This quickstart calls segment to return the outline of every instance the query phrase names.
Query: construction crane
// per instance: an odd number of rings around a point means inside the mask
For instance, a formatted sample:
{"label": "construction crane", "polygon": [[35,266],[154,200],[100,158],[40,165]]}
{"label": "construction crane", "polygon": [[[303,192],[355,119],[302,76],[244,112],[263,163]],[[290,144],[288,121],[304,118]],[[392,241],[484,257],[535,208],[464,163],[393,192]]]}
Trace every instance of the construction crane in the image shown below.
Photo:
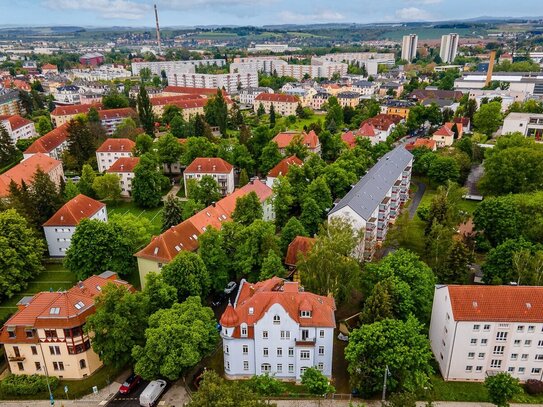
{"label": "construction crane", "polygon": [[490,55],[490,59],[487,71],[487,74],[485,83],[485,87],[488,87],[490,84],[491,83],[494,66],[495,63],[496,51],[491,51]]}
{"label": "construction crane", "polygon": [[160,27],[159,24],[158,13],[156,4],[155,3],[154,8],[156,24],[157,43],[158,47],[158,52],[160,56],[162,54],[161,45]]}

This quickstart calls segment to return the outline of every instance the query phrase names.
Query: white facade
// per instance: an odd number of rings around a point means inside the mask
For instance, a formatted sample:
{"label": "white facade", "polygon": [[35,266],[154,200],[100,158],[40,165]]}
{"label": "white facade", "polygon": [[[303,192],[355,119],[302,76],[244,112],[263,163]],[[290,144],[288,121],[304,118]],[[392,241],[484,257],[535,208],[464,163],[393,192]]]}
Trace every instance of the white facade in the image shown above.
{"label": "white facade", "polygon": [[[507,372],[522,381],[530,379],[543,380],[543,320],[529,322],[525,321],[511,322],[504,317],[503,321],[498,317],[487,321],[478,318],[474,320],[456,320],[448,285],[438,285],[435,290],[429,336],[432,350],[437,361],[444,381],[484,381],[487,376],[501,372]],[[482,305],[477,300],[463,306],[477,308]],[[531,307],[530,303],[523,304],[521,299],[517,299],[528,312]],[[487,288],[479,286],[462,286],[470,289]],[[510,286],[506,289],[524,288]],[[517,304],[505,304],[513,307]],[[541,287],[530,287],[536,289]]]}
{"label": "white facade", "polygon": [[458,34],[451,33],[447,35],[443,35],[441,39],[440,57],[443,63],[448,63],[453,62],[457,55],[458,48],[459,42],[459,38]]}
{"label": "white facade", "polygon": [[81,89],[77,86],[71,85],[67,85],[69,86],[65,86],[57,88],[55,93],[53,93],[53,96],[56,101],[62,104],[66,104],[70,105],[75,104],[80,104],[80,99]]}
{"label": "white facade", "polygon": [[204,59],[200,60],[174,61],[137,62],[131,63],[132,74],[136,76],[139,75],[141,70],[145,68],[150,70],[151,74],[160,76],[162,71],[165,71],[167,75],[169,72],[181,74],[184,73],[195,73],[195,66],[209,66],[211,65],[224,66],[226,62],[224,59]]}
{"label": "white facade", "polygon": [[131,197],[132,187],[132,180],[133,180],[135,176],[134,172],[122,171],[124,172],[116,172],[110,171],[110,172],[115,174],[120,177],[121,195],[123,197]]}
{"label": "white facade", "polygon": [[78,78],[90,81],[108,81],[117,79],[121,79],[130,78],[133,74],[122,66],[108,65],[103,65],[94,69],[73,69],[68,72],[69,77],[72,79]]}
{"label": "white facade", "polygon": [[98,167],[98,172],[102,173],[108,170],[119,158],[124,157],[132,157],[132,153],[129,149],[128,151],[110,151],[96,152],[96,155]]}
{"label": "white facade", "polygon": [[196,88],[225,88],[228,93],[236,93],[240,89],[258,86],[258,75],[257,71],[251,71],[240,73],[218,74],[177,73],[173,71],[166,71],[169,86],[176,86]]}
{"label": "white facade", "polygon": [[200,172],[192,172],[185,170],[183,175],[184,179],[185,192],[185,196],[188,196],[187,191],[187,182],[190,178],[199,181],[200,181],[203,176],[209,176],[213,178],[218,184],[220,193],[224,196],[231,194],[235,190],[234,173],[233,167],[230,172],[226,173],[208,172],[210,173]]}
{"label": "white facade", "polygon": [[238,96],[240,104],[253,105],[256,97],[262,93],[274,93],[273,89],[264,87],[257,87],[255,88],[247,88],[240,90]]}
{"label": "white facade", "polygon": [[403,36],[401,59],[405,60],[410,62],[416,58],[417,49],[418,45],[418,36],[415,34],[411,34]]}
{"label": "white facade", "polygon": [[[0,124],[7,130],[8,134],[14,143],[18,140],[32,138],[38,136],[37,132],[36,132],[34,123],[25,119],[19,118],[16,120],[10,120],[10,117],[5,119],[0,119]],[[12,127],[12,121],[14,122]]]}
{"label": "white facade", "polygon": [[539,141],[543,135],[543,114],[525,113],[520,113],[512,112],[504,120],[502,131],[502,135],[515,132],[521,132],[524,136],[533,137]]}

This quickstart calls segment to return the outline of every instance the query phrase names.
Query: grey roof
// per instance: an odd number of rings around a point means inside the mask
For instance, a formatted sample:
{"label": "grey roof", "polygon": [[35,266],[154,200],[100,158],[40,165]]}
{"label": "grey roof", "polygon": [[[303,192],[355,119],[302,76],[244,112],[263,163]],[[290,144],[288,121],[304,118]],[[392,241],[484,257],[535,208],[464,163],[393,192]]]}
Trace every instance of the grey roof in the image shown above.
{"label": "grey roof", "polygon": [[15,99],[19,99],[19,91],[15,89],[0,89],[0,104],[7,103]]}
{"label": "grey roof", "polygon": [[16,305],[18,306],[21,305],[27,305],[32,301],[34,297],[32,296],[23,296]]}
{"label": "grey roof", "polygon": [[413,157],[411,153],[407,151],[402,144],[381,158],[360,180],[329,213],[330,215],[347,206],[349,207],[364,219],[369,219],[375,209],[385,197],[389,190]]}
{"label": "grey roof", "polygon": [[114,275],[116,275],[116,273],[111,271],[105,271],[100,274],[99,273],[99,277],[101,277],[105,279],[106,279]]}

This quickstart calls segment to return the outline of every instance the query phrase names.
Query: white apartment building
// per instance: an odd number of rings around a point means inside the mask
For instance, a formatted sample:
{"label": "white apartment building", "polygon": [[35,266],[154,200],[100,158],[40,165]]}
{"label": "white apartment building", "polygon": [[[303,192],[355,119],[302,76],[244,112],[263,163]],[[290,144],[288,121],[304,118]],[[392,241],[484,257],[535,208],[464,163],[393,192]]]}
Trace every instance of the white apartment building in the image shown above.
{"label": "white apartment building", "polygon": [[98,166],[98,170],[101,174],[106,171],[121,157],[133,157],[132,151],[135,146],[135,142],[126,138],[110,138],[105,140],[103,144],[96,150],[96,157]]}
{"label": "white apartment building", "polygon": [[132,181],[135,175],[134,173],[134,169],[139,162],[139,157],[121,157],[111,165],[107,171],[108,173],[112,173],[118,175],[121,188],[121,196],[126,197],[130,197],[132,189]]}
{"label": "white apartment building", "polygon": [[327,54],[320,57],[322,59],[335,62],[344,62],[348,64],[357,64],[365,67],[369,75],[377,75],[379,65],[386,65],[391,67],[395,65],[395,53],[363,52],[354,52],[352,53],[347,53]]}
{"label": "white apartment building", "polygon": [[185,196],[188,196],[187,186],[188,180],[193,179],[199,182],[203,176],[211,176],[218,184],[220,193],[224,196],[231,194],[235,190],[234,175],[234,166],[220,158],[196,158],[185,170],[183,174],[185,190]]}
{"label": "white apartment building", "polygon": [[360,180],[347,194],[344,198],[340,200],[328,214],[328,220],[338,217],[345,219],[351,223],[354,229],[364,231],[364,238],[357,250],[356,256],[370,261],[375,253],[376,245],[384,240],[388,231],[389,223],[394,221],[400,212],[402,204],[408,200],[413,158],[412,154],[407,151],[404,146],[400,145],[380,159]]}
{"label": "white apartment building", "polygon": [[449,381],[484,381],[487,376],[505,371],[523,382],[529,379],[543,380],[543,374],[543,287],[523,286],[483,286],[437,285],[435,291],[429,335],[432,349],[444,380]]}
{"label": "white apartment building", "polygon": [[79,194],[65,204],[46,222],[43,225],[44,232],[48,247],[50,257],[64,257],[71,243],[71,239],[77,226],[85,218],[107,222],[108,218],[107,212],[105,204],[81,194]]}
{"label": "white apartment building", "polygon": [[237,93],[238,90],[250,87],[258,87],[258,73],[256,70],[239,73],[217,74],[178,73],[174,71],[166,71],[169,86],[173,86],[199,88],[213,88],[211,89],[223,88],[229,93]]}
{"label": "white apartment building", "polygon": [[68,127],[70,123],[64,123],[36,140],[23,152],[24,161],[32,156],[32,155],[40,153],[48,156],[57,160],[62,159],[62,154],[67,147]]}
{"label": "white apartment building", "polygon": [[528,137],[534,137],[537,141],[541,140],[543,133],[543,114],[529,113],[523,113],[511,112],[504,120],[502,130],[502,134],[506,134],[515,132],[519,132]]}
{"label": "white apartment building", "polygon": [[38,135],[35,129],[34,122],[31,121],[18,115],[0,115],[0,125],[2,125],[14,143],[15,143],[20,139],[26,139],[35,137]]}
{"label": "white apartment building", "polygon": [[331,377],[335,321],[335,302],[333,298],[314,294],[303,290],[299,283],[287,281],[277,277],[253,284],[242,279],[234,305],[228,305],[220,320],[223,346],[225,375],[227,379],[239,379],[250,378],[255,375],[270,374],[281,380],[299,382],[305,370],[310,367],[317,367],[326,377]]}
{"label": "white apartment building", "polygon": [[360,93],[361,96],[372,96],[376,94],[379,88],[378,84],[374,82],[362,80],[357,80],[359,81],[354,81],[351,86],[352,91]]}
{"label": "white apartment building", "polygon": [[282,53],[288,51],[297,51],[301,49],[298,47],[291,47],[287,44],[279,44],[276,43],[272,44],[255,44],[254,46],[247,49],[248,52],[267,52]]}
{"label": "white apartment building", "polygon": [[168,72],[177,72],[178,74],[187,73],[194,73],[197,66],[205,66],[216,65],[220,67],[224,66],[227,62],[223,59],[204,59],[200,60],[174,61],[137,62],[131,63],[132,74],[136,76],[139,75],[141,70],[145,68],[149,69],[153,75],[160,75],[163,70],[168,74]]}
{"label": "white apartment building", "polygon": [[254,111],[257,112],[261,103],[264,108],[267,115],[270,111],[272,104],[276,113],[284,116],[295,115],[297,106],[300,102],[296,96],[281,94],[274,94],[262,93],[255,97],[254,107]]}
{"label": "white apartment building", "polygon": [[254,88],[250,87],[249,88],[241,89],[238,94],[240,104],[253,105],[256,97],[262,93],[270,93],[270,94],[274,93],[273,89],[265,87],[258,87]]}
{"label": "white apartment building", "polygon": [[107,135],[110,136],[114,133],[118,125],[124,120],[130,117],[134,118],[138,117],[136,111],[132,108],[118,108],[116,109],[99,110],[98,113],[101,125],[105,130]]}
{"label": "white apartment building", "polygon": [[69,79],[74,79],[78,78],[90,81],[110,81],[112,80],[130,78],[132,75],[132,73],[121,65],[116,65],[111,64],[107,65],[103,65],[95,68],[79,69],[73,69],[68,72]]}
{"label": "white apartment building", "polygon": [[73,85],[67,85],[56,88],[56,90],[53,94],[55,101],[60,104],[73,105],[80,103],[80,95],[82,91],[80,87]]}
{"label": "white apartment building", "polygon": [[415,34],[412,34],[403,36],[401,59],[410,62],[416,58],[417,49],[418,45],[418,36]]}
{"label": "white apartment building", "polygon": [[443,63],[449,63],[453,62],[457,55],[458,48],[459,42],[459,35],[452,33],[447,35],[443,35],[441,39],[440,57]]}

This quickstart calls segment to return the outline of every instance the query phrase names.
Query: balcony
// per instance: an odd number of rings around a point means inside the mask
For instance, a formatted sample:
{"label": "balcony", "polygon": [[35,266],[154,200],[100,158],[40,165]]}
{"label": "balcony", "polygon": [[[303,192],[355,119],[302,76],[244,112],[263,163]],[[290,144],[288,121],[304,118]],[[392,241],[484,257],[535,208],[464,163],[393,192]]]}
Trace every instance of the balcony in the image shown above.
{"label": "balcony", "polygon": [[25,356],[23,355],[9,355],[8,358],[9,361],[12,362],[20,362],[25,360]]}
{"label": "balcony", "polygon": [[304,339],[296,339],[295,342],[296,346],[315,346],[316,340],[316,338],[306,338]]}

